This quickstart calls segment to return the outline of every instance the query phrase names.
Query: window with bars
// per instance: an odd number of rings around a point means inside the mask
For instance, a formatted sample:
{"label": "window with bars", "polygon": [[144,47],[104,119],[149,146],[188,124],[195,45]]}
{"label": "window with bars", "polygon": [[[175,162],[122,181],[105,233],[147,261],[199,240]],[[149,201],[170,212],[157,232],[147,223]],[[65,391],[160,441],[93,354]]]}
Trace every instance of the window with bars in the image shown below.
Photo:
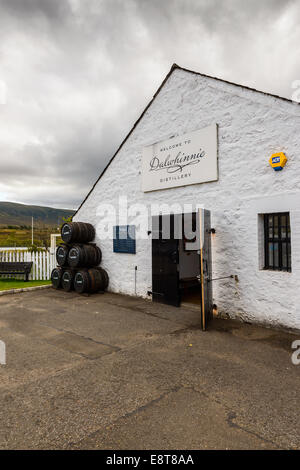
{"label": "window with bars", "polygon": [[265,269],[291,272],[291,241],[290,218],[289,213],[275,213],[273,214],[264,214],[264,221],[265,245]]}

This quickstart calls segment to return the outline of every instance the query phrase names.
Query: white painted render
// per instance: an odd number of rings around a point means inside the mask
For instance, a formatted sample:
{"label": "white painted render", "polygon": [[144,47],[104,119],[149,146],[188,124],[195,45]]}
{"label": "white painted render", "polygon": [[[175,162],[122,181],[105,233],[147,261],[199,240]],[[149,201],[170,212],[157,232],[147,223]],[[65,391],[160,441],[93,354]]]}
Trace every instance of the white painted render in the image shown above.
{"label": "white painted render", "polygon": [[[211,78],[198,75],[176,68],[159,92],[147,111],[109,166],[73,220],[93,223],[98,230],[101,219],[96,213],[100,203],[111,203],[118,207],[120,196],[127,196],[129,205],[139,203],[147,204],[158,203],[188,203],[211,210],[212,225],[217,231],[212,237],[213,277],[219,277],[233,274],[238,276],[238,283],[231,279],[213,283],[214,299],[221,313],[253,322],[260,322],[275,326],[300,327],[300,108],[297,104]],[[154,143],[210,126],[214,123],[218,124],[219,181],[144,193],[141,189],[141,159],[143,148]],[[151,235],[145,240],[137,240],[137,255],[113,253],[113,240],[96,239],[103,252],[102,266],[110,273],[110,291],[135,295],[135,266],[137,266],[137,296],[147,297],[147,290],[151,290]],[[292,273],[263,271],[263,231],[261,213],[286,211],[291,213],[292,261]],[[269,165],[268,161],[272,153],[284,151],[289,160],[282,172],[275,172]]]}

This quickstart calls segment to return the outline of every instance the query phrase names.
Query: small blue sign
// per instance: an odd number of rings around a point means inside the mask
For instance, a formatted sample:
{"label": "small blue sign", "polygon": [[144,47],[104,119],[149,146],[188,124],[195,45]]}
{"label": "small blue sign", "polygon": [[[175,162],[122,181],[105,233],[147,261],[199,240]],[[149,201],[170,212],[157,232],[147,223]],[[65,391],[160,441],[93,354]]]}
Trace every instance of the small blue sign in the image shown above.
{"label": "small blue sign", "polygon": [[117,253],[123,253],[136,254],[136,248],[135,229],[135,225],[125,225],[123,226],[114,226],[114,230],[113,235],[114,236],[113,243],[113,251]]}

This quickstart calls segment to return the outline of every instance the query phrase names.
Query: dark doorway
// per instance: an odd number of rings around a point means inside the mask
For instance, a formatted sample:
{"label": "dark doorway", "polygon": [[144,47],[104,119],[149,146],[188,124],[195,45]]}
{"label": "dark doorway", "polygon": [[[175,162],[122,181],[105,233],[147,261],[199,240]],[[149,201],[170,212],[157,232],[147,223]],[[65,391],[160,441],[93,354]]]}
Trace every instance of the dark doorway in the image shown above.
{"label": "dark doorway", "polygon": [[161,215],[152,217],[152,297],[153,301],[179,307],[182,301],[186,303],[191,303],[199,307],[202,329],[205,330],[212,317],[212,289],[211,276],[212,272],[211,253],[211,229],[210,212],[206,210],[201,210],[196,214]]}
{"label": "dark doorway", "polygon": [[172,214],[167,216],[160,215],[152,218],[152,297],[153,301],[167,304],[175,306],[180,306],[179,275],[177,267],[179,262],[178,257],[178,239],[175,238],[176,232],[176,225],[179,217]]}
{"label": "dark doorway", "polygon": [[199,250],[200,248],[198,232],[199,234],[198,221],[198,214],[194,213],[181,215],[183,219],[182,226],[182,235],[179,241],[179,263],[178,267],[179,273],[179,286],[181,294],[181,300],[184,305],[193,305],[200,309],[201,303],[201,293],[200,270],[200,257]]}

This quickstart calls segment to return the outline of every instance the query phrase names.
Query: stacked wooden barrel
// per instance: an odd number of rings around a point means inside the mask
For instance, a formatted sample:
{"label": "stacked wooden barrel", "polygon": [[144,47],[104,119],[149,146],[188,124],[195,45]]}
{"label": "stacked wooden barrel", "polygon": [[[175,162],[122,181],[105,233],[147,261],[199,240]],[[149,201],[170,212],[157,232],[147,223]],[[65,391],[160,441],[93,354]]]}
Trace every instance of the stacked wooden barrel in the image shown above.
{"label": "stacked wooden barrel", "polygon": [[79,293],[93,293],[106,290],[109,282],[108,274],[103,268],[99,267],[102,259],[102,254],[100,249],[96,244],[92,243],[95,237],[95,229],[91,224],[80,222],[68,222],[63,225],[61,231],[61,236],[64,243],[57,248],[56,257],[58,266],[52,271],[51,278],[52,284],[55,289],[63,288],[67,292],[74,290]]}

